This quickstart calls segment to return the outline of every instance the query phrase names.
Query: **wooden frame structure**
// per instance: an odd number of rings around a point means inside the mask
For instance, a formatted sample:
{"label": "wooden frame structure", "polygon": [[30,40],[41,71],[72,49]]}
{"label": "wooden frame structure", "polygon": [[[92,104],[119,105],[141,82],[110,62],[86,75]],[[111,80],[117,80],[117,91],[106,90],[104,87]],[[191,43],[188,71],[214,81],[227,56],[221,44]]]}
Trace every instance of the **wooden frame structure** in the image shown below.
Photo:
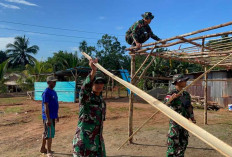
{"label": "wooden frame structure", "polygon": [[[228,157],[232,155],[232,147],[222,141],[216,137],[206,131],[179,114],[174,111],[166,105],[161,102],[148,94],[135,86],[125,81],[111,73],[100,65],[101,64],[95,63],[94,64],[95,66],[103,72],[126,87],[128,88],[136,94],[138,95],[146,101],[151,105],[163,113],[170,118],[197,137],[212,147],[223,155]],[[85,53],[81,53],[90,61],[91,57]],[[220,61],[216,64],[220,64],[223,61],[232,56],[232,54]],[[209,68],[208,73],[210,70]]]}
{"label": "wooden frame structure", "polygon": [[[150,67],[155,57],[158,57],[171,60],[175,60],[185,62],[202,65],[205,69],[205,73],[207,70],[207,67],[214,66],[216,63],[218,67],[222,67],[228,69],[232,69],[232,63],[231,61],[232,57],[229,55],[232,54],[232,37],[219,38],[224,35],[228,35],[232,34],[232,31],[222,32],[214,34],[203,35],[187,38],[185,38],[193,35],[197,35],[204,32],[217,29],[228,26],[232,25],[232,21],[229,22],[203,29],[188,33],[152,43],[142,45],[142,48],[138,50],[137,47],[133,47],[126,49],[131,56],[131,84],[134,85],[146,74],[146,70]],[[133,136],[133,93],[130,94],[129,101],[129,114],[128,135],[129,137]],[[207,74],[206,72],[204,78],[205,83],[204,88],[204,124],[207,124]],[[147,56],[143,63],[141,65],[135,73],[135,55],[143,55]],[[174,49],[162,52],[152,52],[156,49],[161,48],[166,48],[169,47],[179,47],[178,49]],[[145,67],[143,71],[139,77],[137,76],[143,67],[149,59],[150,55],[153,58],[149,64]],[[211,44],[205,44],[206,39],[211,39]],[[134,138],[130,138],[129,140],[130,144]],[[183,48],[179,48],[183,45],[188,45]],[[164,44],[160,43],[167,42]],[[226,57],[224,61],[223,59]],[[219,61],[223,60],[223,62]]]}

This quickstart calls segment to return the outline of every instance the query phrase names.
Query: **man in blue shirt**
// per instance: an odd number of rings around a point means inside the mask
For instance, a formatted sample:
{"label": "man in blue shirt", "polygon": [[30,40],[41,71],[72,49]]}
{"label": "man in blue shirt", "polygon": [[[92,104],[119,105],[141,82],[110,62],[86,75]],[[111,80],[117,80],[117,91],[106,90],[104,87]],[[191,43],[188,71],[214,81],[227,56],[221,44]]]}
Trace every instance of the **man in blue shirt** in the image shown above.
{"label": "man in blue shirt", "polygon": [[[42,144],[40,152],[43,153],[47,153],[47,155],[48,157],[52,157],[51,145],[52,143],[52,138],[54,138],[55,132],[55,118],[59,123],[58,111],[59,107],[57,93],[53,90],[56,85],[56,83],[57,79],[55,77],[51,76],[50,75],[47,79],[48,88],[46,88],[42,95],[42,115],[44,127],[44,132],[42,136]],[[45,146],[47,142],[47,150]]]}

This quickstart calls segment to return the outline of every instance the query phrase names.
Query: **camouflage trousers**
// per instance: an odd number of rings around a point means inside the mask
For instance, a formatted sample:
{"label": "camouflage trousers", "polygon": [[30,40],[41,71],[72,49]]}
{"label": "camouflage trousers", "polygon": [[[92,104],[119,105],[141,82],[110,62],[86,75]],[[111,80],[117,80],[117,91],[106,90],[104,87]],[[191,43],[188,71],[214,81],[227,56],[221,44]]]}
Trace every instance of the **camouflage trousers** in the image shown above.
{"label": "camouflage trousers", "polygon": [[[136,42],[142,43],[146,42],[150,37],[150,35],[146,33],[141,33],[143,34],[139,34],[138,37],[138,41]],[[134,40],[133,39],[132,34],[126,34],[125,39],[128,44],[131,45],[135,46]]]}
{"label": "camouflage trousers", "polygon": [[[99,128],[90,132],[88,128],[83,129],[77,128],[76,134],[75,135],[73,139],[73,157],[106,157],[106,154],[104,140],[100,133]],[[94,128],[94,127],[89,125],[89,128]],[[96,126],[95,128],[97,128]]]}
{"label": "camouflage trousers", "polygon": [[188,144],[188,138],[189,136],[188,131],[183,128],[175,122],[171,120],[170,119],[169,128],[167,144],[168,146],[167,153],[167,157],[184,157],[184,154]]}

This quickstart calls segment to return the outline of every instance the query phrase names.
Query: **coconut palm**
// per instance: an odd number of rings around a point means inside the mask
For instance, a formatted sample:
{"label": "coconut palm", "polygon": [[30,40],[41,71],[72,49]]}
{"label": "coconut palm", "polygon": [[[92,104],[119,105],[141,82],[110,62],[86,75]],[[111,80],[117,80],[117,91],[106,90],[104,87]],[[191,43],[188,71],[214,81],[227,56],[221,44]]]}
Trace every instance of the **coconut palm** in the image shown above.
{"label": "coconut palm", "polygon": [[2,92],[6,92],[6,90],[7,90],[5,85],[4,84],[5,81],[4,76],[8,63],[8,60],[4,61],[4,62],[0,64],[0,94]]}
{"label": "coconut palm", "polygon": [[32,64],[34,64],[36,60],[32,55],[37,54],[39,47],[36,45],[32,45],[34,46],[29,47],[29,38],[26,38],[25,35],[23,37],[17,36],[15,39],[14,43],[11,43],[7,44],[6,49],[7,47],[6,53],[7,53],[9,57],[9,61],[10,65],[17,66],[15,65],[20,65],[24,66],[28,64],[34,65]]}
{"label": "coconut palm", "polygon": [[41,61],[35,61],[35,64],[33,65],[28,64],[24,67],[26,67],[26,69],[23,73],[28,77],[34,76],[32,77],[34,77],[34,81],[41,81],[46,78],[40,75],[43,73],[49,73],[53,72],[53,68],[52,65],[49,64]]}

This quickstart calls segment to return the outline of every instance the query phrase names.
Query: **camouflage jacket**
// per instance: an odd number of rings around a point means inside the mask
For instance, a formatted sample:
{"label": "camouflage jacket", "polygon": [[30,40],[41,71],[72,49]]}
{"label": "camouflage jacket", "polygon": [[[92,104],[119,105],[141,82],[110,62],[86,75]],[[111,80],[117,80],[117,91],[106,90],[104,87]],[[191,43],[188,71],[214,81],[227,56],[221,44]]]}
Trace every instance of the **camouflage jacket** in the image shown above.
{"label": "camouflage jacket", "polygon": [[90,80],[90,76],[88,76],[84,82],[81,88],[79,99],[79,119],[76,134],[73,139],[74,153],[78,156],[99,156],[99,155],[104,157],[105,155],[105,147],[103,137],[102,135],[103,131],[103,121],[105,120],[106,108],[106,104],[104,100],[103,99],[102,95],[98,96],[93,93],[92,91],[93,81]]}
{"label": "camouflage jacket", "polygon": [[144,23],[144,22],[143,18],[142,20],[140,20],[134,23],[129,29],[126,33],[128,35],[132,34],[132,36],[137,42],[139,37],[142,34],[146,33],[153,39],[159,41],[157,40],[162,40],[159,37],[154,34],[153,33],[149,25]]}
{"label": "camouflage jacket", "polygon": [[[188,119],[191,118],[195,117],[194,116],[193,110],[193,106],[191,104],[191,97],[189,93],[185,91],[180,95],[182,96],[180,96],[169,103],[168,106],[173,109],[173,110],[177,112]],[[179,91],[176,89],[174,89],[170,92],[169,92],[165,98],[164,103],[167,103],[172,95],[175,93],[177,94]]]}

